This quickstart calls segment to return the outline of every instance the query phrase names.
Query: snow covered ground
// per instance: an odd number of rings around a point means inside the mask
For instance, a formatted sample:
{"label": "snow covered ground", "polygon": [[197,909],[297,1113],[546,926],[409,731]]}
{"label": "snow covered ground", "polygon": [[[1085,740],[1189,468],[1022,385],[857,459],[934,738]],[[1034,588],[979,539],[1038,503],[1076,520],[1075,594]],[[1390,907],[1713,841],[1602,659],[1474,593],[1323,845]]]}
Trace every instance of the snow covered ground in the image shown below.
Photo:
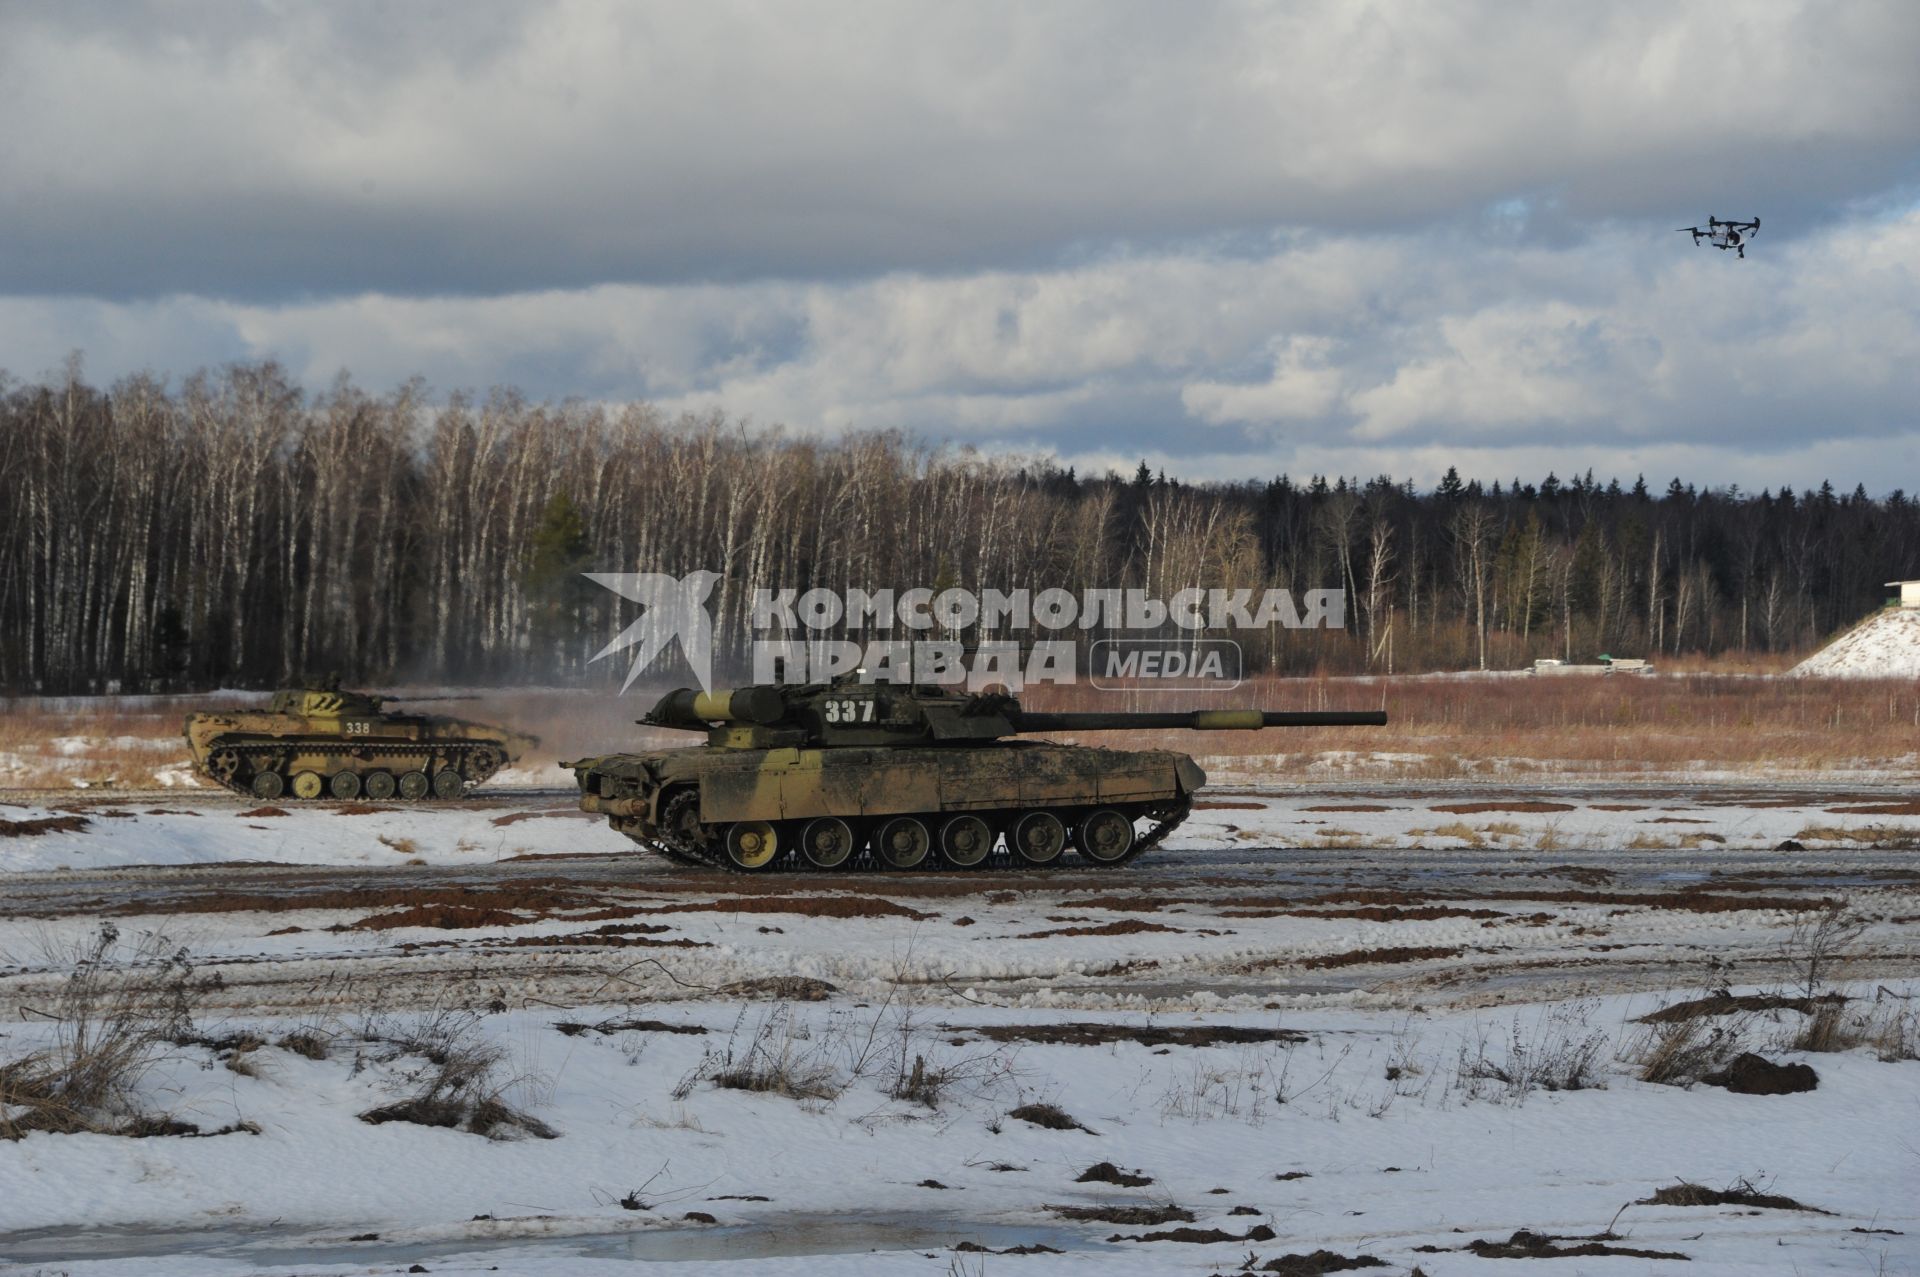
{"label": "snow covered ground", "polygon": [[[1809,1094],[1764,1096],[1636,1081],[1633,1059],[1650,1031],[1632,1020],[1663,1002],[1644,995],[1479,1013],[1312,1011],[1250,1017],[1096,1017],[1090,1022],[1178,1030],[1287,1029],[1298,1037],[1255,1045],[1054,1044],[1019,1039],[1090,1019],[957,1004],[691,1003],[579,1013],[531,1010],[465,1019],[453,1032],[501,1051],[507,1093],[555,1134],[504,1139],[357,1117],[419,1090],[426,1060],[342,1026],[323,1060],[269,1045],[248,1052],[240,1074],[206,1048],[183,1048],[157,1068],[143,1089],[169,1112],[211,1127],[250,1122],[259,1130],[192,1139],[39,1134],[0,1148],[0,1258],[77,1273],[373,1272],[596,1271],[638,1258],[730,1261],[729,1272],[1218,1272],[1314,1250],[1378,1257],[1390,1273],[1507,1271],[1465,1247],[1530,1232],[1581,1239],[1610,1233],[1627,1257],[1551,1262],[1542,1272],[1909,1272],[1915,1259],[1915,1063],[1881,1063],[1865,1050],[1810,1056],[1821,1084]],[[1637,1205],[1680,1179],[1720,1190],[1744,1181],[1813,1209]],[[812,1094],[799,1097],[716,1085],[717,1064],[758,1050]],[[1532,1054],[1589,1061],[1581,1090],[1549,1091],[1497,1080]],[[928,1099],[897,1099],[902,1059],[956,1075]],[[1059,1208],[1159,1208],[1159,1225],[1072,1219]],[[1051,1104],[1082,1126],[1054,1130],[1008,1115],[1028,1104]],[[1006,1258],[952,1250],[962,1241],[995,1248],[1041,1243],[1061,1252]],[[1792,1032],[1796,1011],[1749,1025],[1757,1040]],[[1082,1179],[1101,1162],[1144,1182],[1128,1186]],[[1137,1240],[1184,1225],[1201,1240]],[[659,1027],[619,1027],[645,1009]]]}
{"label": "snow covered ground", "polygon": [[[1774,847],[1786,840],[1837,847],[1920,843],[1920,805],[1907,784],[1870,779],[1757,783],[1732,777],[1702,777],[1683,782],[1370,784],[1336,776],[1312,787],[1259,781],[1257,772],[1206,759],[1217,780],[1172,845],[1190,851],[1227,851],[1239,846],[1414,848],[1494,847],[1517,851],[1593,847],[1639,850]],[[621,853],[633,847],[599,820],[578,811],[571,791],[496,782],[476,800],[453,806],[288,801],[266,806],[219,791],[133,794],[52,802],[39,795],[0,795],[0,819],[28,829],[0,840],[0,872],[251,861],[342,866],[477,865],[523,856]],[[77,816],[78,825],[35,833],[32,825]]]}
{"label": "snow covered ground", "polygon": [[[0,807],[10,825],[84,820],[0,839],[0,1063],[30,1059],[71,1031],[75,972],[132,988],[173,1022],[100,1125],[188,1123],[203,1135],[28,1132],[0,1142],[0,1264],[74,1274],[593,1272],[641,1260],[762,1273],[1233,1273],[1319,1252],[1378,1259],[1381,1273],[1547,1273],[1913,1273],[1920,1262],[1920,1061],[1920,868],[1913,865],[1914,814],[1898,786],[1390,786],[1218,793],[1162,849],[1123,872],[730,876],[687,872],[640,854],[554,791],[506,790],[458,807],[286,806],[275,816],[221,794]],[[1743,1050],[1816,1070],[1816,1090],[1737,1095],[1694,1077]],[[1852,996],[1812,1033],[1821,1004],[1716,1003],[1674,1029],[1638,1017],[1715,990],[1804,996],[1808,983]],[[1771,1203],[1651,1204],[1680,1181]],[[1699,1059],[1668,1083],[1644,1080],[1650,1059],[1692,1045]],[[1051,1104],[1084,1130],[1009,1116]]]}

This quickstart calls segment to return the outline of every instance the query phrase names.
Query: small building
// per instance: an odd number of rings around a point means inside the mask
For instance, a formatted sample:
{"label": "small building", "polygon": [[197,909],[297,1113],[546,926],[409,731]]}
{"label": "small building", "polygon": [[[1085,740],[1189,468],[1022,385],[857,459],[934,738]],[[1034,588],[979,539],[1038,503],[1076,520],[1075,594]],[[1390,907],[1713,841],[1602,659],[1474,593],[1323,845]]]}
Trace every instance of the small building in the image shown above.
{"label": "small building", "polygon": [[1885,582],[1885,587],[1898,589],[1897,598],[1888,599],[1888,606],[1896,605],[1902,608],[1920,608],[1920,580],[1906,580]]}
{"label": "small building", "polygon": [[1643,658],[1624,658],[1602,655],[1595,664],[1576,664],[1552,658],[1536,659],[1531,672],[1538,675],[1607,675],[1619,673],[1650,674],[1654,667]]}

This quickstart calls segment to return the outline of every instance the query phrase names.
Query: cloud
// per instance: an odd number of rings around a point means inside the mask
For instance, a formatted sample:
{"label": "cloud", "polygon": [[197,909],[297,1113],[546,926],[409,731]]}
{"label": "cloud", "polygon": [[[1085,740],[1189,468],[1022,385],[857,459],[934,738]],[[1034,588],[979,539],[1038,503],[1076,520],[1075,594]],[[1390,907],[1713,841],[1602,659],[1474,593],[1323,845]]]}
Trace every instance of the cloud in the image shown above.
{"label": "cloud", "polygon": [[1328,338],[1292,336],[1276,340],[1271,376],[1264,382],[1244,383],[1196,380],[1182,387],[1182,403],[1190,416],[1211,424],[1236,422],[1256,424],[1314,420],[1330,413],[1342,400],[1343,378],[1339,369],[1331,364],[1334,346]]}
{"label": "cloud", "polygon": [[1905,0],[1835,5],[1749,0],[1738,6],[1529,6],[1474,0],[1442,6],[1348,0],[1173,6],[1142,3],[761,5],[738,2],[644,5],[562,0],[554,5],[11,5],[0,16],[0,172],[0,292],[144,298],[181,292],[253,300],[380,292],[476,295],[688,280],[863,279],[890,273],[1035,269],[1089,250],[1149,249],[1281,226],[1332,232],[1411,228],[1521,197],[1573,224],[1757,212],[1787,234],[1915,176],[1920,129],[1920,14]]}
{"label": "cloud", "polygon": [[[1914,487],[1920,360],[1920,11],[1905,0],[1748,0],[1739,7],[1316,3],[766,4],[466,3],[181,6],[81,1],[0,9],[0,365],[32,377],[81,348],[97,378],[274,357],[315,388],[344,368],[373,388],[421,375],[438,391],[512,383],[537,396],[654,401],[670,411],[718,411],[814,433],[883,428],[1128,471],[1140,457],[1192,477],[1395,473],[1683,472],[1704,482],[1801,482],[1810,474]],[[1672,233],[1708,215],[1764,215],[1766,228],[1743,263]]]}
{"label": "cloud", "polygon": [[477,298],[364,295],[266,305],[183,295],[152,302],[0,299],[0,350],[29,354],[16,373],[55,367],[78,334],[96,376],[191,366],[172,357],[196,349],[284,361],[306,384],[322,386],[342,367],[375,388],[421,373],[437,391],[510,383],[542,397],[649,398],[669,412],[716,410],[806,432],[896,428],[1010,452],[1052,451],[1081,466],[1129,468],[1141,455],[1192,477],[1253,478],[1285,471],[1435,476],[1449,464],[1489,477],[1594,467],[1603,473],[1681,471],[1704,482],[1804,480],[1810,474],[1891,487],[1920,423],[1920,210],[1854,219],[1751,254],[1747,261],[1626,230],[1593,234],[1574,252],[1459,235],[1273,236],[1259,254],[1168,249],[1043,270],[948,275],[897,273],[858,282],[614,285]]}

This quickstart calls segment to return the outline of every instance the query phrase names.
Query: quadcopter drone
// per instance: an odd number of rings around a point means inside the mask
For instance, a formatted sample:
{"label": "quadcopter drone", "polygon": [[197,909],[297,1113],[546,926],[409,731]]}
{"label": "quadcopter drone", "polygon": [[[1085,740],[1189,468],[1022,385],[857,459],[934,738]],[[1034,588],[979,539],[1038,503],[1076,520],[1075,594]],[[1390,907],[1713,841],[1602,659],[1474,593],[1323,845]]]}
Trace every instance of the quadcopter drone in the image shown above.
{"label": "quadcopter drone", "polygon": [[1719,219],[1710,215],[1708,228],[1704,229],[1697,226],[1679,229],[1679,233],[1691,233],[1696,247],[1704,240],[1721,250],[1733,249],[1744,260],[1746,239],[1757,233],[1762,223],[1758,217],[1746,222]]}

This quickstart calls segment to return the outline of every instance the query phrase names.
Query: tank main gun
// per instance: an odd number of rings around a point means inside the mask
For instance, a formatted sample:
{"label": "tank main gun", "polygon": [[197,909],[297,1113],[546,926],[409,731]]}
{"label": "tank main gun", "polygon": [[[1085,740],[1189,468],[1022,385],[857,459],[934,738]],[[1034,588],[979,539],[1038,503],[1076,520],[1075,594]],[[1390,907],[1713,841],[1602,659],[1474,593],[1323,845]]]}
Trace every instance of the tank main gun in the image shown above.
{"label": "tank main gun", "polygon": [[663,697],[641,722],[649,726],[708,732],[710,746],[726,749],[759,749],[819,746],[905,746],[932,743],[985,743],[1011,736],[1066,732],[1153,730],[1215,731],[1386,725],[1384,710],[1293,711],[1225,709],[1160,712],[1036,712],[1023,709],[1016,697],[999,693],[968,694],[937,686],[847,683],[755,686],[707,693],[682,688]]}

